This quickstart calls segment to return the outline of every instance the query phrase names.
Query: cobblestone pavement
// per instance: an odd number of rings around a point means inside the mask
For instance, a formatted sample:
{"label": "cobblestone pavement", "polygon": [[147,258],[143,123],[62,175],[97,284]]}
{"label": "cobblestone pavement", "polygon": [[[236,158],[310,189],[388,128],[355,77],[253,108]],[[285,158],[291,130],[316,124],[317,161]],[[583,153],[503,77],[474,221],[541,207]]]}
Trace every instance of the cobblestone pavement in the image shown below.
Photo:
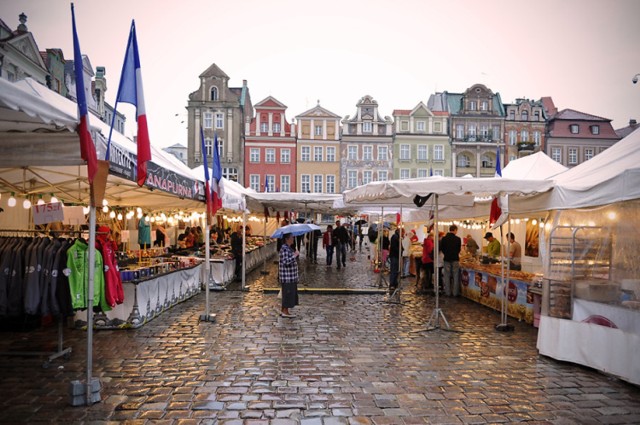
{"label": "cobblestone pavement", "polygon": [[[543,424],[640,424],[640,388],[593,370],[539,356],[535,348],[537,331],[532,326],[511,320],[515,332],[503,333],[494,331],[500,314],[465,299],[443,298],[440,305],[455,333],[441,329],[424,332],[434,307],[434,297],[414,294],[413,280],[405,279],[401,305],[382,303],[384,295],[343,295],[301,294],[301,305],[293,310],[298,317],[281,319],[276,294],[264,294],[261,288],[275,286],[276,266],[269,261],[266,276],[259,269],[248,276],[248,291],[211,292],[211,311],[217,315],[217,323],[199,323],[198,318],[204,310],[204,292],[180,304],[137,330],[95,332],[93,375],[102,380],[101,401],[91,406],[70,407],[67,391],[70,380],[86,380],[86,332],[66,328],[65,344],[74,348],[70,360],[56,359],[48,369],[41,368],[42,358],[0,356],[0,423],[82,423],[274,425],[405,424],[472,424],[521,422]],[[377,285],[378,274],[371,273],[365,253],[357,253],[342,271],[325,265],[322,257],[319,265],[306,265],[305,286],[366,288]],[[55,327],[29,332],[0,332],[0,351],[55,348]]]}

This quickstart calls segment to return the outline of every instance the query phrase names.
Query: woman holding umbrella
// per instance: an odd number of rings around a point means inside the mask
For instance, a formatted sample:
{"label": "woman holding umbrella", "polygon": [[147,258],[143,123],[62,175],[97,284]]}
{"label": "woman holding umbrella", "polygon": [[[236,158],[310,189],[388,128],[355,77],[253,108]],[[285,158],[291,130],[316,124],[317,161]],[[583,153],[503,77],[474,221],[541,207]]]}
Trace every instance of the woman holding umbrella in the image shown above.
{"label": "woman holding umbrella", "polygon": [[299,278],[297,259],[299,255],[298,251],[293,249],[295,238],[291,233],[287,233],[283,237],[284,242],[279,253],[279,270],[278,275],[280,283],[282,287],[281,291],[282,295],[281,300],[281,316],[289,318],[296,317],[288,310],[298,305],[298,295],[297,286]]}

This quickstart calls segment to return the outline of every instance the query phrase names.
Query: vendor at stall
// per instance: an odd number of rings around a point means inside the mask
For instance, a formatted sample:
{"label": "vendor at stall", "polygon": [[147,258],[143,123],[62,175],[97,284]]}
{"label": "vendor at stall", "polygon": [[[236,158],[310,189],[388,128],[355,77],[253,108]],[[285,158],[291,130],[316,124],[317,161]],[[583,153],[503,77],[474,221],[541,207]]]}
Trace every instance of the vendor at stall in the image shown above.
{"label": "vendor at stall", "polygon": [[492,232],[485,232],[484,239],[488,241],[487,251],[487,255],[492,258],[496,259],[500,258],[501,254],[501,245],[499,241],[493,236]]}
{"label": "vendor at stall", "polygon": [[521,270],[521,263],[522,249],[520,244],[516,241],[513,233],[509,232],[507,235],[509,242],[509,255],[508,255],[510,263],[510,269],[515,271]]}

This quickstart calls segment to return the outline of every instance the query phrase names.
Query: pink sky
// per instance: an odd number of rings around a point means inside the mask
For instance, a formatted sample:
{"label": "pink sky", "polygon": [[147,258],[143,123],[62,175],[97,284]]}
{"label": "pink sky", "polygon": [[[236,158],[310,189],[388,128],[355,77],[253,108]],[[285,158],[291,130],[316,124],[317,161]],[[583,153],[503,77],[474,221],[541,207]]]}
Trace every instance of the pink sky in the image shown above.
{"label": "pink sky", "polygon": [[[106,66],[108,83],[107,100],[114,103],[131,19],[136,20],[148,117],[152,144],[163,147],[176,143],[186,144],[186,128],[181,123],[189,93],[198,88],[198,75],[214,62],[231,77],[231,86],[239,86],[247,79],[254,104],[270,95],[287,105],[288,120],[316,105],[318,98],[324,107],[341,116],[354,115],[356,102],[367,93],[379,102],[381,115],[391,115],[394,109],[411,109],[436,91],[461,92],[475,83],[482,83],[500,95],[506,104],[520,97],[535,99],[551,95],[559,109],[569,108],[612,119],[614,128],[626,127],[630,118],[640,119],[640,84],[632,85],[631,78],[640,71],[640,1],[630,0],[545,0],[527,3],[507,0],[399,1],[323,1],[191,0],[168,2],[144,0],[111,1],[79,0],[74,3],[81,47],[95,66]],[[14,29],[21,11],[28,16],[27,24],[40,48],[62,48],[67,59],[73,59],[69,1],[59,0],[22,0],[2,3],[0,17]],[[136,130],[133,109],[125,104],[121,110],[128,115],[128,136]]]}

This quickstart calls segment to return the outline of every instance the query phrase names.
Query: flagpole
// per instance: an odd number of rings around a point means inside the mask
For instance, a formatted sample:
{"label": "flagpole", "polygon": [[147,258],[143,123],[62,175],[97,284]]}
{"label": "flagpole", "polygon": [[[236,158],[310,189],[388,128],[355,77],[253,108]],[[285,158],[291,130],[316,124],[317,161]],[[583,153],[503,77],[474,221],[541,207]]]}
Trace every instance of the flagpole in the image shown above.
{"label": "flagpole", "polygon": [[211,323],[215,322],[216,316],[215,314],[210,314],[210,288],[209,286],[211,277],[210,274],[211,269],[210,256],[210,232],[208,220],[209,216],[208,210],[205,214],[204,222],[205,226],[205,276],[204,282],[205,298],[205,310],[204,314],[200,315],[200,321],[208,322]]}
{"label": "flagpole", "polygon": [[[92,201],[90,207],[89,237],[88,258],[88,286],[87,291],[88,297],[87,304],[87,370],[85,395],[86,397],[86,405],[89,406],[93,404],[94,400],[94,393],[92,389],[92,384],[93,380],[92,373],[93,363],[92,359],[93,355],[93,309],[94,285],[95,263],[95,241],[96,211],[95,202]],[[99,386],[98,387],[97,398],[96,402],[100,400]],[[93,185],[90,190],[93,192]]]}

